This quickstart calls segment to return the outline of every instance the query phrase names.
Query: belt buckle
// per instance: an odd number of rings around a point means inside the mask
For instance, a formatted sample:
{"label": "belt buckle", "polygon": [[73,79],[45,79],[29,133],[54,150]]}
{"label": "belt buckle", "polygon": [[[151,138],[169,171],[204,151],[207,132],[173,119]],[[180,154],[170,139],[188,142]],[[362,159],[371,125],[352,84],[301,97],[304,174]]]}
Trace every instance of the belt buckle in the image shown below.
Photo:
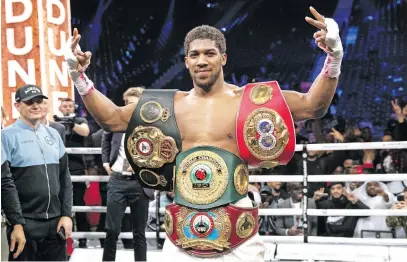
{"label": "belt buckle", "polygon": [[176,229],[178,232],[179,238],[177,241],[182,248],[191,248],[199,250],[214,250],[223,251],[230,248],[229,237],[230,239],[232,227],[230,219],[228,215],[222,207],[214,210],[204,212],[196,210],[189,210],[183,207],[178,214]]}

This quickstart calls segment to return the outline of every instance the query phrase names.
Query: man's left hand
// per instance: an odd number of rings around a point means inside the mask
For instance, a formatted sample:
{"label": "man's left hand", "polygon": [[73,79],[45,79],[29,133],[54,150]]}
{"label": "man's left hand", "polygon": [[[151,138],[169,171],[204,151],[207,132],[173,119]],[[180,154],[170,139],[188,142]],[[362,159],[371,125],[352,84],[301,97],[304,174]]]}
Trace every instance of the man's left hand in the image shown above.
{"label": "man's left hand", "polygon": [[311,12],[316,19],[316,20],[309,17],[304,18],[307,22],[320,30],[314,34],[315,42],[320,48],[330,55],[334,57],[343,57],[343,49],[341,41],[339,34],[339,27],[337,23],[331,18],[326,18],[322,15],[317,12],[313,7],[309,7]]}
{"label": "man's left hand", "polygon": [[67,239],[71,237],[72,229],[72,219],[70,217],[62,216],[59,221],[57,228],[57,231],[58,233],[62,226],[63,227],[65,231],[65,238]]}

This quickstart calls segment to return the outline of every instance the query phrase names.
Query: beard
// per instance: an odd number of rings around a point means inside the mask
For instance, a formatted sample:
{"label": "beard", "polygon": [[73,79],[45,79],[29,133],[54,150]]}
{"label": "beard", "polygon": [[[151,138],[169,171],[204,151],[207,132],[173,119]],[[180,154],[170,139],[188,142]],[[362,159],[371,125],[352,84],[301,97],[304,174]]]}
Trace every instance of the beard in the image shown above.
{"label": "beard", "polygon": [[211,90],[212,87],[215,83],[219,77],[220,73],[220,71],[216,71],[218,72],[215,72],[207,78],[203,80],[196,75],[194,75],[193,80],[196,85],[207,93]]}

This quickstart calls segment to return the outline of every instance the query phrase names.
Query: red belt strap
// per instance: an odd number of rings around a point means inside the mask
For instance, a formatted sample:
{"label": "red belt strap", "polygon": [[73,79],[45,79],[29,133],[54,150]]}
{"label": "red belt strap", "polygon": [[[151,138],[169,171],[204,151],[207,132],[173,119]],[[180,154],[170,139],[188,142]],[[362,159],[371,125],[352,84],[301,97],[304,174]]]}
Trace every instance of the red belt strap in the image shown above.
{"label": "red belt strap", "polygon": [[165,219],[165,226],[167,235],[173,244],[183,249],[191,255],[202,258],[214,257],[222,255],[234,249],[255,235],[258,231],[258,207],[248,208],[242,208],[232,205],[217,208],[206,211],[197,210],[178,205],[174,203],[166,206]]}
{"label": "red belt strap", "polygon": [[241,157],[245,161],[251,166],[269,168],[279,165],[286,165],[291,159],[295,151],[295,134],[294,123],[289,109],[277,81],[269,81],[271,82],[252,83],[245,86],[239,112],[237,118],[237,141]]}

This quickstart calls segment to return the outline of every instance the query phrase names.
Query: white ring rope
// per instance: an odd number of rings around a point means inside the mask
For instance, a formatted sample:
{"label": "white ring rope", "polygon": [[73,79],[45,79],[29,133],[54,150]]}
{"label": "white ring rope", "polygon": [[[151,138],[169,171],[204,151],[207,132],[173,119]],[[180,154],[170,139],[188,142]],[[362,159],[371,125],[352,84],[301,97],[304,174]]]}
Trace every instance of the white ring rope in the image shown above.
{"label": "white ring rope", "polygon": [[[407,216],[407,209],[396,209],[398,210],[390,209],[329,209],[307,209],[307,214],[310,216]],[[259,216],[298,216],[302,215],[302,210],[300,209],[285,208],[277,209],[259,208]],[[75,212],[101,212],[106,213],[107,208],[103,206],[73,206],[72,211]],[[155,214],[155,208],[149,208],[149,214]],[[162,214],[165,212],[165,208],[160,208],[159,212]],[[127,207],[125,213],[130,213],[130,209],[131,208]]]}
{"label": "white ring rope", "polygon": [[[407,173],[401,173],[397,174],[372,174],[350,175],[308,175],[308,182],[338,182],[369,181],[400,181],[407,180]],[[249,182],[303,182],[303,176],[301,175],[249,175]],[[107,182],[110,177],[108,176],[71,176],[72,182]]]}
{"label": "white ring rope", "polygon": [[[365,143],[367,142],[361,143],[337,143],[315,144],[308,144],[306,145],[301,144],[297,144],[294,151],[303,151],[304,146],[306,146],[309,151],[328,151],[351,150],[376,149],[403,149],[407,148],[407,141],[398,141],[396,142],[373,142]],[[88,148],[82,147],[78,148],[74,148],[66,148],[66,152],[69,154],[101,154],[101,148]]]}

